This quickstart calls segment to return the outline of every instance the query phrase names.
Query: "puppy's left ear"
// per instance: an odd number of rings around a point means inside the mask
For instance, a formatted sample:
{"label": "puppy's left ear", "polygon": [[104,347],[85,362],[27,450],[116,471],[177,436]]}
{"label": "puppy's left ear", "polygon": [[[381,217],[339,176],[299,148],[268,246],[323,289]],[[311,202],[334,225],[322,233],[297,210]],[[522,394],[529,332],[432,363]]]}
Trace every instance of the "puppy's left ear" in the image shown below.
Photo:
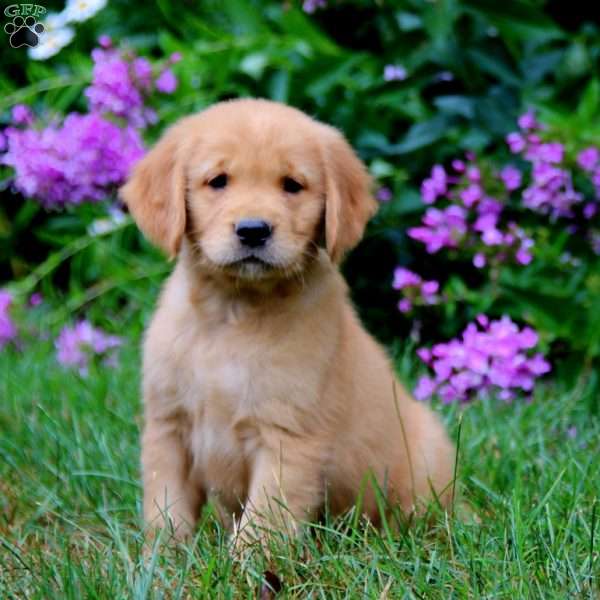
{"label": "puppy's left ear", "polygon": [[169,129],[157,143],[135,167],[128,181],[119,191],[119,195],[128,207],[135,221],[148,239],[167,253],[170,258],[175,257],[179,250],[186,223],[185,194],[185,180],[183,164],[184,149],[183,142],[187,125],[185,118]]}
{"label": "puppy's left ear", "polygon": [[371,193],[371,179],[365,166],[339,131],[323,124],[324,132],[321,142],[326,181],[325,231],[327,250],[333,262],[339,263],[347,252],[357,245],[363,235],[365,227],[370,218],[376,213],[378,206]]}

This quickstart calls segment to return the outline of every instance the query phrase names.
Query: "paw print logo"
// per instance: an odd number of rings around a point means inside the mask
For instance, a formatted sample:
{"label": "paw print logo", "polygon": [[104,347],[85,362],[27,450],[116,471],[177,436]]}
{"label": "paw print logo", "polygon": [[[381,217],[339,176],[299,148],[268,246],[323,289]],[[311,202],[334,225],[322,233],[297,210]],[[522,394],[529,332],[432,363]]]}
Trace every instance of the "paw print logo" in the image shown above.
{"label": "paw print logo", "polygon": [[39,37],[44,31],[44,27],[41,23],[37,22],[36,18],[31,15],[24,18],[21,16],[15,16],[11,22],[5,24],[4,29],[5,33],[9,35],[9,39],[11,47],[18,48],[22,46],[33,47],[37,46],[39,42]]}

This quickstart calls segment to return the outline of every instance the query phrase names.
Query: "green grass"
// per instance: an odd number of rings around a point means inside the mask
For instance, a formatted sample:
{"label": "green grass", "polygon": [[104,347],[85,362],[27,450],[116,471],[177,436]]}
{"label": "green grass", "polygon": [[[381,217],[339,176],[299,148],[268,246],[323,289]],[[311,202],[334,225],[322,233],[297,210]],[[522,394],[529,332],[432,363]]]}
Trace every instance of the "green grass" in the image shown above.
{"label": "green grass", "polygon": [[[454,437],[462,419],[459,463],[460,499],[454,517],[432,510],[433,528],[418,520],[409,528],[375,530],[352,516],[315,524],[302,540],[273,542],[271,562],[259,554],[243,569],[228,556],[226,532],[221,530],[209,511],[205,511],[194,545],[155,552],[153,559],[145,562],[142,555],[143,534],[139,522],[141,492],[138,471],[140,412],[138,395],[139,359],[135,341],[121,352],[121,366],[115,370],[94,369],[86,380],[56,366],[50,342],[43,342],[21,355],[9,349],[0,353],[0,598],[54,599],[71,598],[255,598],[265,568],[277,573],[285,586],[281,597],[316,598],[599,598],[600,583],[600,422],[578,392],[548,388],[531,403],[476,402],[464,409],[443,408],[444,417]],[[578,428],[574,438],[566,434],[570,427]]]}

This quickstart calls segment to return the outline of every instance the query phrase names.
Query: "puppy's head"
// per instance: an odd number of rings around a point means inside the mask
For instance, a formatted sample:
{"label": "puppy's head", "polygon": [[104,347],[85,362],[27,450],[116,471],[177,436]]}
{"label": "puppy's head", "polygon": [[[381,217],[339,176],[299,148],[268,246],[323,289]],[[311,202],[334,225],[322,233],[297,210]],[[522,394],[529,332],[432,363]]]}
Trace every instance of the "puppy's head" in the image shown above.
{"label": "puppy's head", "polygon": [[319,242],[324,236],[327,253],[335,263],[360,240],[366,223],[375,211],[376,204],[369,191],[370,181],[365,168],[339,132],[310,118],[299,111],[274,102],[245,99],[217,104],[201,113],[183,119],[171,128],[136,167],[129,181],[121,190],[121,195],[139,226],[148,238],[172,256],[178,254],[184,234],[188,237],[202,267],[238,278],[254,280],[289,276],[302,270],[315,254]]}

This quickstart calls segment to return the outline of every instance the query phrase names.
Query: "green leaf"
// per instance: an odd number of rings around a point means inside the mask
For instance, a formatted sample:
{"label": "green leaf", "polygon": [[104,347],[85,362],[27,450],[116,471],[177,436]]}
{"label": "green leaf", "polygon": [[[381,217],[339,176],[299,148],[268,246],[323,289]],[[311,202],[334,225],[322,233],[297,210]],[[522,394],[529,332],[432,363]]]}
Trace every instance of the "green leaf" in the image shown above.
{"label": "green leaf", "polygon": [[444,137],[450,125],[450,121],[448,117],[440,114],[427,121],[415,124],[411,126],[406,134],[398,144],[392,146],[391,150],[393,154],[404,154],[412,152],[430,145]]}
{"label": "green leaf", "polygon": [[279,70],[273,74],[269,81],[268,87],[269,91],[269,97],[275,101],[284,102],[288,102],[290,91],[290,74],[288,70]]}
{"label": "green leaf", "polygon": [[500,81],[516,87],[522,86],[522,80],[506,62],[490,53],[485,53],[476,49],[470,49],[466,53],[475,65],[484,72],[495,77]]}
{"label": "green leaf", "polygon": [[577,107],[576,112],[578,117],[584,123],[593,121],[599,118],[600,114],[600,83],[598,79],[594,78],[589,82]]}
{"label": "green leaf", "polygon": [[256,79],[262,77],[265,69],[269,63],[269,56],[263,52],[255,52],[245,56],[241,61],[239,67],[240,71]]}
{"label": "green leaf", "polygon": [[475,113],[474,100],[466,96],[454,95],[449,95],[447,96],[440,96],[434,99],[434,105],[441,111],[447,114],[463,116],[468,119],[472,119]]}
{"label": "green leaf", "polygon": [[400,11],[395,14],[395,18],[397,23],[400,30],[405,32],[418,30],[423,28],[423,20],[418,14]]}
{"label": "green leaf", "polygon": [[451,123],[448,116],[441,114],[426,121],[412,125],[399,143],[391,144],[383,134],[373,131],[365,131],[357,138],[357,145],[368,154],[375,152],[389,156],[405,154],[418,150],[430,145],[444,137]]}

